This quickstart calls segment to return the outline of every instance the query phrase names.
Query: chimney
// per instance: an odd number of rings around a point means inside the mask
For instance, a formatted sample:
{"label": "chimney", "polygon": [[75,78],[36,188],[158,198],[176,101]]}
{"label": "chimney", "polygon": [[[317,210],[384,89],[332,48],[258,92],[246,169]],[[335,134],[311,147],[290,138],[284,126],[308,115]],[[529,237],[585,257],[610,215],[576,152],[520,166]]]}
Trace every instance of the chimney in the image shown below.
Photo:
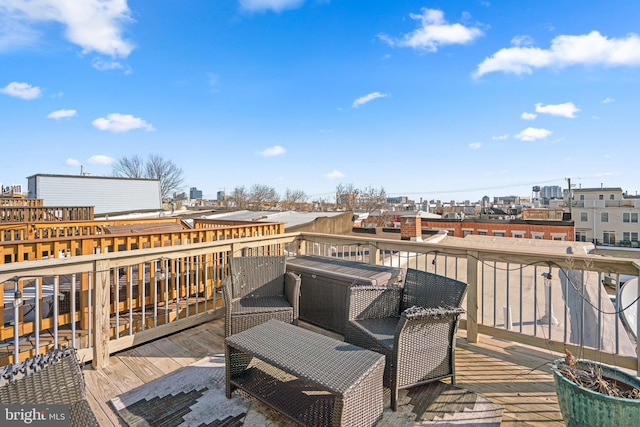
{"label": "chimney", "polygon": [[422,241],[422,235],[421,220],[420,216],[416,215],[410,215],[406,216],[401,216],[401,240]]}

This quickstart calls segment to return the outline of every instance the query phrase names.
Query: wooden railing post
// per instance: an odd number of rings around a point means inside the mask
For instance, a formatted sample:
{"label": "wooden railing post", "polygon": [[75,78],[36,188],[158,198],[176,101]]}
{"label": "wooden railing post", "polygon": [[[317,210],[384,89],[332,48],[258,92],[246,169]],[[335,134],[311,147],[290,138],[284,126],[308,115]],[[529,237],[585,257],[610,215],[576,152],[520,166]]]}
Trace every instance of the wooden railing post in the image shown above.
{"label": "wooden railing post", "polygon": [[379,265],[380,263],[380,255],[381,251],[380,250],[375,243],[371,242],[370,242],[368,246],[370,247],[368,249],[369,253],[369,264],[375,265]]}
{"label": "wooden railing post", "polygon": [[300,237],[296,240],[297,246],[297,255],[305,255],[306,253],[306,249],[305,240]]}
{"label": "wooden railing post", "polygon": [[94,331],[94,351],[92,366],[96,369],[101,369],[107,367],[109,362],[110,317],[110,264],[108,260],[99,260],[95,262],[94,274],[95,278]]}
{"label": "wooden railing post", "polygon": [[468,286],[467,295],[467,311],[466,315],[467,319],[466,323],[467,335],[467,341],[470,343],[478,343],[478,302],[479,276],[478,272],[479,260],[479,252],[471,251],[467,253],[467,282]]}

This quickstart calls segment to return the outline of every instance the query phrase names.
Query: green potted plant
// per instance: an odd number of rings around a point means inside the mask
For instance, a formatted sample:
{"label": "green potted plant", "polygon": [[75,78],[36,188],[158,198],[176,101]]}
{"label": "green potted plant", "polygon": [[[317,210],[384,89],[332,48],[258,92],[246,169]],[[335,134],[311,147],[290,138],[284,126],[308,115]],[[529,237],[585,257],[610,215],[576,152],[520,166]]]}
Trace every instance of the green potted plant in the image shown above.
{"label": "green potted plant", "polygon": [[616,427],[640,425],[640,378],[608,365],[584,359],[577,359],[566,349],[566,358],[555,360],[552,366],[558,401],[565,423],[569,426],[609,426]]}

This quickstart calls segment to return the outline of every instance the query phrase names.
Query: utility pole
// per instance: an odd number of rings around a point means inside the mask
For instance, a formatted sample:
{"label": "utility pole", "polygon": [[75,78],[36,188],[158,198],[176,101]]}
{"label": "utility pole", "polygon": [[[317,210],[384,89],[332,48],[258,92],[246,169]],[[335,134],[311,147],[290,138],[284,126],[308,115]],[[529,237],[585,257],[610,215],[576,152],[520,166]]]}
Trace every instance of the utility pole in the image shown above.
{"label": "utility pole", "polygon": [[569,210],[570,218],[573,219],[572,216],[572,202],[573,198],[572,193],[571,179],[570,177],[568,178],[564,178],[567,180],[568,186],[568,191],[567,195],[569,207]]}

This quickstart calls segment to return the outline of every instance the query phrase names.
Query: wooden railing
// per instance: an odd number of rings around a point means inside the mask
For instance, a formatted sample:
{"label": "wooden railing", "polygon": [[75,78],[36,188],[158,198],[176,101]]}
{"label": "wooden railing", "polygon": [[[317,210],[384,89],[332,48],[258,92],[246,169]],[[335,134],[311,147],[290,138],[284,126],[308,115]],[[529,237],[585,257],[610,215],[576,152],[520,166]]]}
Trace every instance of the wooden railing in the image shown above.
{"label": "wooden railing", "polygon": [[[6,314],[1,332],[7,360],[22,359],[52,346],[68,344],[78,348],[81,355],[99,368],[106,365],[111,353],[223,315],[219,287],[226,274],[229,257],[265,254],[285,254],[292,256],[307,254],[338,257],[369,263],[422,269],[466,281],[469,286],[465,304],[466,312],[462,327],[466,328],[468,341],[476,343],[481,333],[537,347],[543,351],[562,352],[566,346],[578,355],[640,372],[636,343],[632,345],[600,283],[601,273],[638,275],[640,266],[634,259],[557,252],[531,247],[526,249],[500,248],[469,242],[464,245],[391,240],[368,236],[343,236],[312,233],[288,233],[276,235],[193,242],[180,245],[104,253],[5,265],[0,265],[0,283],[4,283],[8,293],[4,305],[11,299],[12,290],[25,297],[30,286],[39,293],[37,312],[41,312],[47,295],[51,299],[52,315],[44,318],[37,315],[29,322],[23,321],[28,301],[14,310],[11,306]],[[103,245],[116,246],[127,243],[105,241]],[[11,325],[12,312],[19,322]],[[70,308],[62,308],[68,301]]]}
{"label": "wooden railing", "polygon": [[154,224],[173,224],[182,225],[182,220],[177,217],[167,217],[163,218],[157,218],[105,220],[71,221],[49,222],[30,222],[8,223],[0,223],[0,241],[4,242],[25,240],[84,236],[99,235],[104,234],[109,227],[114,227],[124,225],[133,225],[131,226]]}
{"label": "wooden railing", "polygon": [[93,220],[94,216],[94,206],[84,207],[70,207],[66,206],[62,207],[40,206],[10,206],[0,205],[0,223],[19,222],[39,222],[46,221],[50,222],[65,221],[86,221]]}
{"label": "wooden railing", "polygon": [[43,206],[43,199],[32,199],[12,197],[0,197],[0,206],[19,206],[34,207]]}
{"label": "wooden railing", "polygon": [[16,262],[41,260],[51,258],[62,258],[99,253],[125,251],[148,248],[160,247],[243,238],[248,237],[282,234],[284,227],[282,223],[264,223],[254,222],[247,225],[229,226],[214,228],[186,229],[182,231],[175,231],[157,232],[86,235],[78,233],[97,231],[93,225],[73,227],[47,228],[48,232],[61,236],[56,238],[46,238],[0,242],[0,264]]}

